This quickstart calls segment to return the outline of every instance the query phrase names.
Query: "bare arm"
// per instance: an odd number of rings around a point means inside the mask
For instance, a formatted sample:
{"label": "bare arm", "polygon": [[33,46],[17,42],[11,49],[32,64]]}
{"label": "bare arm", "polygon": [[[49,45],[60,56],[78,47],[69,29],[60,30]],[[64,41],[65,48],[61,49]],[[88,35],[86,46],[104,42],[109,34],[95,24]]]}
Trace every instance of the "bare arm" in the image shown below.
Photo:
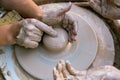
{"label": "bare arm", "polygon": [[42,34],[44,32],[52,36],[56,36],[57,35],[56,31],[54,31],[51,27],[47,25],[42,22],[39,21],[39,20],[31,18],[32,19],[24,19],[18,22],[15,22],[15,23],[2,26],[0,26],[0,46],[8,45],[9,44],[13,44],[15,43],[21,45],[19,46],[23,46],[27,48],[36,48],[41,40]]}
{"label": "bare arm", "polygon": [[21,27],[17,21],[16,23],[7,25],[0,26],[0,46],[11,44],[15,43],[16,39],[16,37],[18,34]]}
{"label": "bare arm", "polygon": [[10,10],[15,10],[20,13],[23,17],[35,18],[39,19],[38,18],[40,19],[41,15],[43,15],[43,13],[44,13],[42,9],[38,8],[40,7],[38,6],[31,0],[1,0],[0,3],[0,5],[4,7],[5,9]]}

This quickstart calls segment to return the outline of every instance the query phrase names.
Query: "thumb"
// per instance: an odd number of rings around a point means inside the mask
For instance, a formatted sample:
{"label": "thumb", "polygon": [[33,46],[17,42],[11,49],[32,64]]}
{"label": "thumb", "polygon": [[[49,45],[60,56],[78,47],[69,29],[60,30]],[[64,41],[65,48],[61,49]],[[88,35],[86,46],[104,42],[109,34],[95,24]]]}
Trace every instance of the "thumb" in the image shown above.
{"label": "thumb", "polygon": [[64,7],[62,7],[58,9],[55,11],[56,15],[56,16],[60,16],[63,15],[71,9],[72,5],[72,3],[70,2],[65,4],[67,5]]}
{"label": "thumb", "polygon": [[63,7],[64,6],[57,7],[56,5],[57,8],[56,9],[52,9],[52,10],[47,12],[46,15],[43,16],[51,17],[49,16],[55,17],[62,16],[63,15],[71,9],[72,5],[72,3],[70,1],[69,3],[65,3],[67,4]]}

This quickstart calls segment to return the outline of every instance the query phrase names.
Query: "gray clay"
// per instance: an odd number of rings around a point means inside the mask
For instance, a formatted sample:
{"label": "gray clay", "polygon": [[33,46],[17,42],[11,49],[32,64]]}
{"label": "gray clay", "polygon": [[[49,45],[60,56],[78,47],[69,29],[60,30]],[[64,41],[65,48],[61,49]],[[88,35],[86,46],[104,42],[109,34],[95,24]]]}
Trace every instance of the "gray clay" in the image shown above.
{"label": "gray clay", "polygon": [[43,36],[43,44],[46,49],[52,51],[59,51],[63,50],[66,46],[68,42],[68,35],[66,31],[62,28],[58,27],[60,28],[54,28],[57,32],[57,37],[53,37],[46,34]]}

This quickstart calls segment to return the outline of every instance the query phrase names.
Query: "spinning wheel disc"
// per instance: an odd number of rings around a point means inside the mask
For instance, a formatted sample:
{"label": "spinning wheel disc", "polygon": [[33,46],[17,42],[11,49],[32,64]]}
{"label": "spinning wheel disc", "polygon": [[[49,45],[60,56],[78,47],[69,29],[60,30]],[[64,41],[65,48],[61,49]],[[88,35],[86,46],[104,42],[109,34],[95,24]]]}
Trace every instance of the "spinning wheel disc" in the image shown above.
{"label": "spinning wheel disc", "polygon": [[[96,36],[94,32],[89,25],[89,24],[84,21],[79,15],[80,14],[73,13],[75,12],[70,11],[69,14],[72,14],[77,22],[78,22],[78,34],[77,39],[73,44],[69,43],[66,48],[62,51],[56,54],[52,54],[52,52],[45,50],[42,44],[37,48],[35,49],[27,49],[23,47],[17,46],[15,48],[15,53],[18,60],[18,61],[24,70],[34,77],[40,79],[49,80],[53,80],[52,77],[53,67],[56,66],[57,62],[62,59],[67,60],[69,60],[74,68],[79,69],[77,70],[87,69],[91,64],[95,58],[97,52],[98,46],[98,44]],[[51,5],[46,5],[49,6]]]}

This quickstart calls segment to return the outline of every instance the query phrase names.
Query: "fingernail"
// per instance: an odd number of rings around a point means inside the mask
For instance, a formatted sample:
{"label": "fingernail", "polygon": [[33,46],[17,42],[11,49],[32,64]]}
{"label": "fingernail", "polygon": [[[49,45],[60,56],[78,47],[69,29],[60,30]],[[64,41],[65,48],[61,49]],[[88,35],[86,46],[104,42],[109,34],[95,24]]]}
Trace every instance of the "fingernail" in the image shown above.
{"label": "fingernail", "polygon": [[54,67],[53,70],[56,71],[56,67]]}
{"label": "fingernail", "polygon": [[67,61],[65,62],[70,64],[70,61],[66,60]]}
{"label": "fingernail", "polygon": [[70,0],[69,5],[72,5],[72,2]]}
{"label": "fingernail", "polygon": [[76,36],[77,35],[77,31],[73,30],[73,34]]}
{"label": "fingernail", "polygon": [[58,65],[58,69],[62,69],[62,64],[60,62]]}
{"label": "fingernail", "polygon": [[54,30],[52,31],[51,32],[52,35],[50,36],[57,37],[57,32]]}

